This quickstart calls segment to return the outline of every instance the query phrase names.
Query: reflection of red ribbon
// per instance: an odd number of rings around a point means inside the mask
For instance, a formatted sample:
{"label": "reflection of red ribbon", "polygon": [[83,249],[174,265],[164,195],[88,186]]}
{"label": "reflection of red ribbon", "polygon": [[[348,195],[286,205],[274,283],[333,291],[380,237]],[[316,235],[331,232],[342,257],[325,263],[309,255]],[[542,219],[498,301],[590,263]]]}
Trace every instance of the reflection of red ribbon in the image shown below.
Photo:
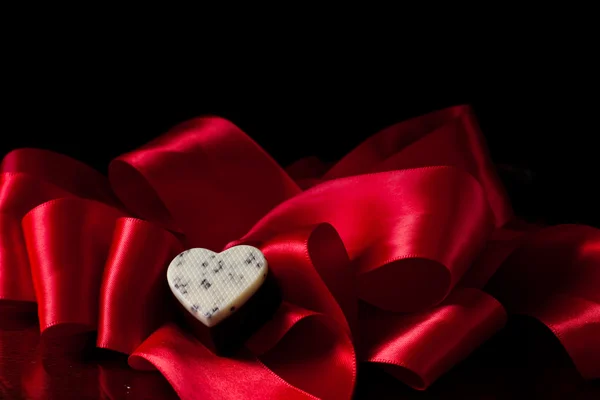
{"label": "reflection of red ribbon", "polygon": [[[356,378],[357,361],[375,363],[417,390],[425,388],[503,326],[506,311],[531,315],[546,324],[563,344],[583,377],[600,378],[600,231],[584,226],[533,227],[514,221],[507,198],[497,178],[470,108],[460,105],[401,123],[377,133],[330,168],[315,159],[303,159],[285,171],[232,123],[212,116],[183,123],[158,139],[111,162],[109,172],[110,184],[102,175],[69,158],[43,150],[25,149],[12,151],[3,159],[0,192],[0,297],[6,305],[28,307],[37,302],[42,335],[62,336],[67,332],[98,331],[97,346],[129,354],[129,364],[136,369],[159,369],[182,398],[350,398]],[[165,268],[169,260],[186,247],[206,247],[217,251],[242,242],[261,247],[282,287],[284,301],[274,318],[248,341],[245,349],[235,358],[218,358],[170,320],[172,304],[165,280]]]}

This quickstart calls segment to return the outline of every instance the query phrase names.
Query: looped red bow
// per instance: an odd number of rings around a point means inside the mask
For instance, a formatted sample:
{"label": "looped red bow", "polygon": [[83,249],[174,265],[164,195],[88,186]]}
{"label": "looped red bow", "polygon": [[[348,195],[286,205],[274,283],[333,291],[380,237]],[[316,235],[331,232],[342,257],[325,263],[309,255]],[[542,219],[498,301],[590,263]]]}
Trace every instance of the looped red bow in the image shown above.
{"label": "looped red bow", "polygon": [[[0,298],[4,307],[19,308],[37,307],[43,337],[58,337],[75,332],[97,331],[97,346],[130,355],[128,364],[137,369],[159,369],[183,399],[309,398],[344,399],[351,397],[356,379],[357,361],[374,363],[416,389],[424,389],[503,326],[507,311],[535,316],[555,333],[585,378],[600,378],[600,231],[584,226],[533,227],[514,220],[507,197],[495,173],[474,116],[468,106],[456,106],[394,125],[369,138],[335,165],[328,166],[313,158],[301,160],[284,171],[257,145],[229,121],[214,117],[197,118],[183,123],[157,139],[111,162],[108,179],[71,158],[43,150],[19,149],[3,158],[0,191]],[[186,247],[203,247],[218,251],[243,242],[260,247],[282,289],[284,301],[274,318],[252,337],[236,358],[218,358],[172,321],[173,303],[165,279],[167,263]]]}

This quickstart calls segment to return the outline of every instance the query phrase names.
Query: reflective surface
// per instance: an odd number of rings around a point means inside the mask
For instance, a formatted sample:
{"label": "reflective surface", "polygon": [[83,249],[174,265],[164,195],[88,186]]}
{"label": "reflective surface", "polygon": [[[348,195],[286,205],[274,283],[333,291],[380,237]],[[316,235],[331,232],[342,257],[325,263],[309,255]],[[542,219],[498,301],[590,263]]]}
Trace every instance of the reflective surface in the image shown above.
{"label": "reflective surface", "polygon": [[[481,398],[507,399],[516,397],[539,398],[600,398],[600,382],[583,382],[562,348],[544,326],[533,320],[515,318],[497,335],[424,392],[413,390],[376,368],[367,365],[361,366],[356,393],[358,399],[394,399]],[[35,318],[17,318],[0,314],[0,399],[178,399],[168,383],[158,372],[137,372],[128,367],[125,356],[96,349],[88,345],[94,338],[90,336],[71,336],[68,341],[41,340]]]}
{"label": "reflective surface", "polygon": [[89,345],[95,338],[89,335],[70,336],[67,341],[40,340],[39,328],[34,318],[16,318],[3,315],[0,325],[0,399],[173,399],[179,398],[159,372],[138,372],[128,367],[126,356],[97,349]]}

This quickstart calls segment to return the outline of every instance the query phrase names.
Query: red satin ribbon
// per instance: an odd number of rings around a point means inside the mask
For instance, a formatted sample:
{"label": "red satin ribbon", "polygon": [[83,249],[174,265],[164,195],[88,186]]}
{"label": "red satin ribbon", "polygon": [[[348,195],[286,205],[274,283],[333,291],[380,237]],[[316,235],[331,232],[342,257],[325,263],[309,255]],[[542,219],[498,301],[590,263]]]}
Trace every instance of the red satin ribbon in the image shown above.
{"label": "red satin ribbon", "polygon": [[[369,138],[335,165],[327,165],[314,158],[301,160],[284,171],[257,145],[229,121],[214,117],[197,118],[179,125],[166,134],[110,163],[109,180],[82,164],[52,152],[30,149],[15,150],[3,159],[0,192],[0,296],[3,306],[17,309],[37,303],[42,335],[58,337],[74,332],[98,332],[97,346],[130,355],[129,364],[136,369],[158,369],[183,399],[309,398],[350,399],[356,379],[357,362],[377,363],[384,370],[416,389],[424,389],[503,326],[507,312],[526,314],[541,320],[560,339],[581,374],[588,379],[600,378],[600,231],[584,226],[537,227],[515,222],[508,199],[497,177],[474,116],[468,107],[456,106],[394,125]],[[246,348],[235,358],[221,358],[213,354],[170,319],[174,305],[164,277],[168,262],[185,247],[197,246],[219,250],[242,242],[261,247],[282,289],[284,302],[272,320],[246,343]]]}

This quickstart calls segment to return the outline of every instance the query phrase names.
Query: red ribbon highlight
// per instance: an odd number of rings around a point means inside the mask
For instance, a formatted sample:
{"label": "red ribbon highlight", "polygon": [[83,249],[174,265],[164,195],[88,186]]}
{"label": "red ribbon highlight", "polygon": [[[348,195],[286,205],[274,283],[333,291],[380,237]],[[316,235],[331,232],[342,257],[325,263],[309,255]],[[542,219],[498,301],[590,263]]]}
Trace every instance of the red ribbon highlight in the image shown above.
{"label": "red ribbon highlight", "polygon": [[[327,165],[314,158],[302,159],[285,170],[231,122],[215,117],[196,118],[179,125],[161,137],[111,162],[108,179],[76,160],[44,150],[22,149],[11,152],[2,160],[0,188],[0,305],[14,314],[37,306],[42,338],[61,338],[76,333],[97,332],[96,346],[128,355],[131,368],[159,370],[182,399],[310,398],[345,399],[352,397],[359,362],[370,362],[414,388],[423,390],[500,329],[510,314],[524,314],[538,319],[558,337],[584,379],[600,378],[600,230],[584,226],[536,227],[516,221],[485,146],[483,137],[470,107],[457,106],[398,123],[372,136],[336,164]],[[243,242],[260,247],[282,289],[284,301],[275,316],[247,342],[244,350],[234,358],[216,357],[172,319],[175,304],[165,282],[168,262],[184,248],[203,247],[218,251]]]}

